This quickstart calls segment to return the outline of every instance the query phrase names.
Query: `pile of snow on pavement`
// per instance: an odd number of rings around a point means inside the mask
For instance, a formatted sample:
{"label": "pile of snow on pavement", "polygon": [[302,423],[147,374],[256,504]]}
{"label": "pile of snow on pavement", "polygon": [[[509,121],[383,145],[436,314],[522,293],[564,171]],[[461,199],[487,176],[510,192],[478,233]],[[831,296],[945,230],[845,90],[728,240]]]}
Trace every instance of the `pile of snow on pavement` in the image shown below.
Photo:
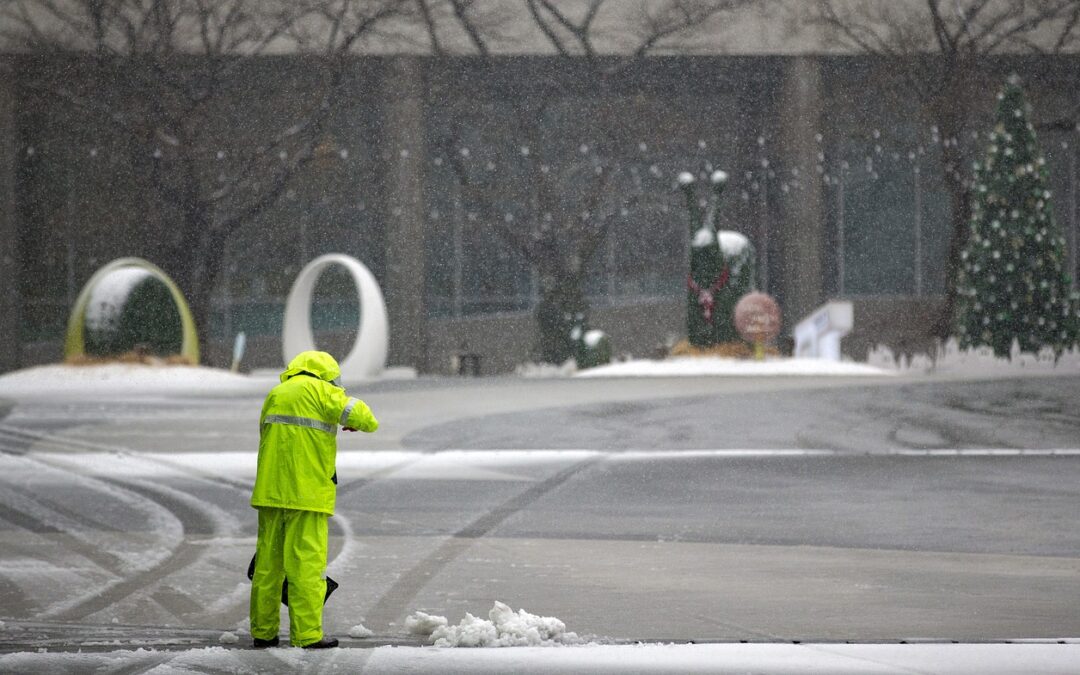
{"label": "pile of snow on pavement", "polygon": [[553,617],[542,617],[529,613],[523,609],[515,612],[504,603],[496,601],[488,614],[487,620],[476,617],[469,613],[455,626],[451,626],[445,617],[430,615],[419,611],[406,618],[406,627],[413,634],[429,636],[436,647],[509,647],[571,645],[581,644],[583,640],[574,632],[568,632],[563,621]]}
{"label": "pile of snow on pavement", "polygon": [[405,625],[410,634],[428,637],[437,629],[448,626],[448,620],[442,616],[431,615],[421,611],[418,611],[406,618]]}

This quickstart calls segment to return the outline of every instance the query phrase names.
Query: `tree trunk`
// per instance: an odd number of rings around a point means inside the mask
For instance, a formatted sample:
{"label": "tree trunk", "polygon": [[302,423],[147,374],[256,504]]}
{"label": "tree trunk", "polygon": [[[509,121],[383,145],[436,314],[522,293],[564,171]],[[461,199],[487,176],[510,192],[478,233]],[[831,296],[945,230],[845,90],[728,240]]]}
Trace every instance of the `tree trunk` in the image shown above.
{"label": "tree trunk", "polygon": [[179,246],[171,257],[173,269],[168,271],[182,291],[190,307],[195,324],[200,348],[200,360],[209,365],[220,365],[206,358],[210,335],[209,326],[211,318],[213,293],[223,260],[224,242],[225,236],[212,225],[204,209],[193,208],[184,210],[184,233]]}
{"label": "tree trunk", "polygon": [[[950,198],[950,233],[946,261],[946,273],[944,302],[931,327],[932,336],[944,341],[953,333],[956,301],[956,282],[961,262],[961,254],[967,244],[970,232],[971,198],[965,176],[970,163],[958,143],[949,143],[942,148],[943,172],[944,183]],[[935,116],[943,139],[960,139],[966,132],[966,116],[959,106],[959,98],[948,96]]]}
{"label": "tree trunk", "polygon": [[959,179],[946,176],[945,183],[950,196],[951,211],[949,244],[946,262],[946,283],[944,301],[931,329],[933,337],[943,340],[947,339],[953,331],[955,309],[957,296],[956,282],[961,262],[961,254],[968,242],[970,227],[971,206],[969,192]]}

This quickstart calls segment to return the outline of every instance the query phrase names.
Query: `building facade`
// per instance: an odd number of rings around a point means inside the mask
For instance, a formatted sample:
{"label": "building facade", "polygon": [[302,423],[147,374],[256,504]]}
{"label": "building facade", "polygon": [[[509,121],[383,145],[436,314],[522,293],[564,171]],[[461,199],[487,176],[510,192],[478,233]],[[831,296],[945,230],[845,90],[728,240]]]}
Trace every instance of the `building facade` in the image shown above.
{"label": "building facade", "polygon": [[[544,55],[497,57],[356,56],[341,105],[327,125],[315,159],[276,202],[224,242],[225,263],[217,281],[204,353],[209,364],[225,364],[237,331],[249,336],[247,367],[278,367],[284,298],[301,266],[323,252],[353,254],[372,269],[384,289],[391,320],[391,362],[427,373],[450,373],[460,353],[479,354],[483,373],[503,373],[537,357],[534,310],[540,271],[506,238],[505,227],[534,228],[547,216],[530,176],[556,175],[560,203],[568,209],[586,199],[597,174],[604,186],[583,220],[604,218],[606,236],[585,266],[591,325],[610,333],[616,353],[652,357],[684,334],[689,232],[675,176],[724,169],[731,177],[717,220],[722,228],[745,233],[758,251],[759,287],[779,299],[788,336],[793,323],[827,299],[844,298],[855,302],[855,333],[844,343],[847,354],[860,359],[877,342],[905,351],[925,350],[945,288],[951,202],[942,185],[942,149],[958,143],[971,158],[980,155],[996,92],[987,90],[966,138],[945,138],[884,63],[870,56],[802,54],[789,56],[651,56],[601,90],[591,84],[590,70]],[[0,369],[60,360],[66,316],[80,287],[96,269],[118,256],[138,255],[170,271],[164,252],[174,215],[156,199],[130,161],[124,138],[41,94],[40,81],[73,76],[57,61],[13,55],[0,59],[0,236],[4,244],[0,322]],[[303,97],[311,73],[302,58],[275,56],[249,60],[239,75],[232,106],[246,118],[237,131],[223,130],[221,158],[232,143],[256,142],[273,127],[272,113]],[[1014,71],[1025,81],[1037,122],[1069,115],[1080,80],[1076,56],[1000,58],[985,67],[1002,80]],[[1077,133],[1047,124],[1039,136],[1053,179],[1056,217],[1068,236],[1071,270],[1077,271]],[[346,351],[358,312],[347,280],[328,272],[317,291],[313,321],[321,348]],[[563,79],[556,100],[544,82]]]}

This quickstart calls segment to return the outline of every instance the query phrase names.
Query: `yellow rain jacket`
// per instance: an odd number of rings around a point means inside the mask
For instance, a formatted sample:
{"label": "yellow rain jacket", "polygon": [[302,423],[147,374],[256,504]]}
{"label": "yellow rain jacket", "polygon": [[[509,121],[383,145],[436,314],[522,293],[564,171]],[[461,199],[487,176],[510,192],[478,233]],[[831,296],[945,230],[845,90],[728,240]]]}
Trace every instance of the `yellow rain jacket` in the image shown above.
{"label": "yellow rain jacket", "polygon": [[336,437],[338,426],[373,433],[378,427],[378,422],[369,407],[363,401],[349,397],[337,383],[341,371],[335,359],[325,352],[305,351],[295,357],[280,377],[281,383],[272,389],[265,400],[260,417],[260,439],[257,474],[250,504],[254,507],[272,507],[320,512],[333,515],[336,492]]}

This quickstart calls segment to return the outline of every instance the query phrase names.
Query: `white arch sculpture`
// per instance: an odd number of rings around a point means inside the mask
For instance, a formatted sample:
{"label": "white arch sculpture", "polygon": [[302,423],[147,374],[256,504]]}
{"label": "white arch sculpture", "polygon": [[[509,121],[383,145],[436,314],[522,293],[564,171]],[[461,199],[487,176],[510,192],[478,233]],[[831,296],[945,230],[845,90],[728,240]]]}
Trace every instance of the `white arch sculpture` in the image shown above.
{"label": "white arch sculpture", "polygon": [[386,306],[379,284],[368,268],[355,258],[342,254],[326,254],[315,259],[303,268],[294,282],[286,303],[282,345],[286,365],[297,353],[316,349],[311,326],[310,315],[313,291],[320,275],[328,266],[341,265],[350,274],[357,289],[360,314],[357,337],[352,349],[340,364],[342,381],[350,382],[378,377],[385,369],[388,350],[389,332]]}

